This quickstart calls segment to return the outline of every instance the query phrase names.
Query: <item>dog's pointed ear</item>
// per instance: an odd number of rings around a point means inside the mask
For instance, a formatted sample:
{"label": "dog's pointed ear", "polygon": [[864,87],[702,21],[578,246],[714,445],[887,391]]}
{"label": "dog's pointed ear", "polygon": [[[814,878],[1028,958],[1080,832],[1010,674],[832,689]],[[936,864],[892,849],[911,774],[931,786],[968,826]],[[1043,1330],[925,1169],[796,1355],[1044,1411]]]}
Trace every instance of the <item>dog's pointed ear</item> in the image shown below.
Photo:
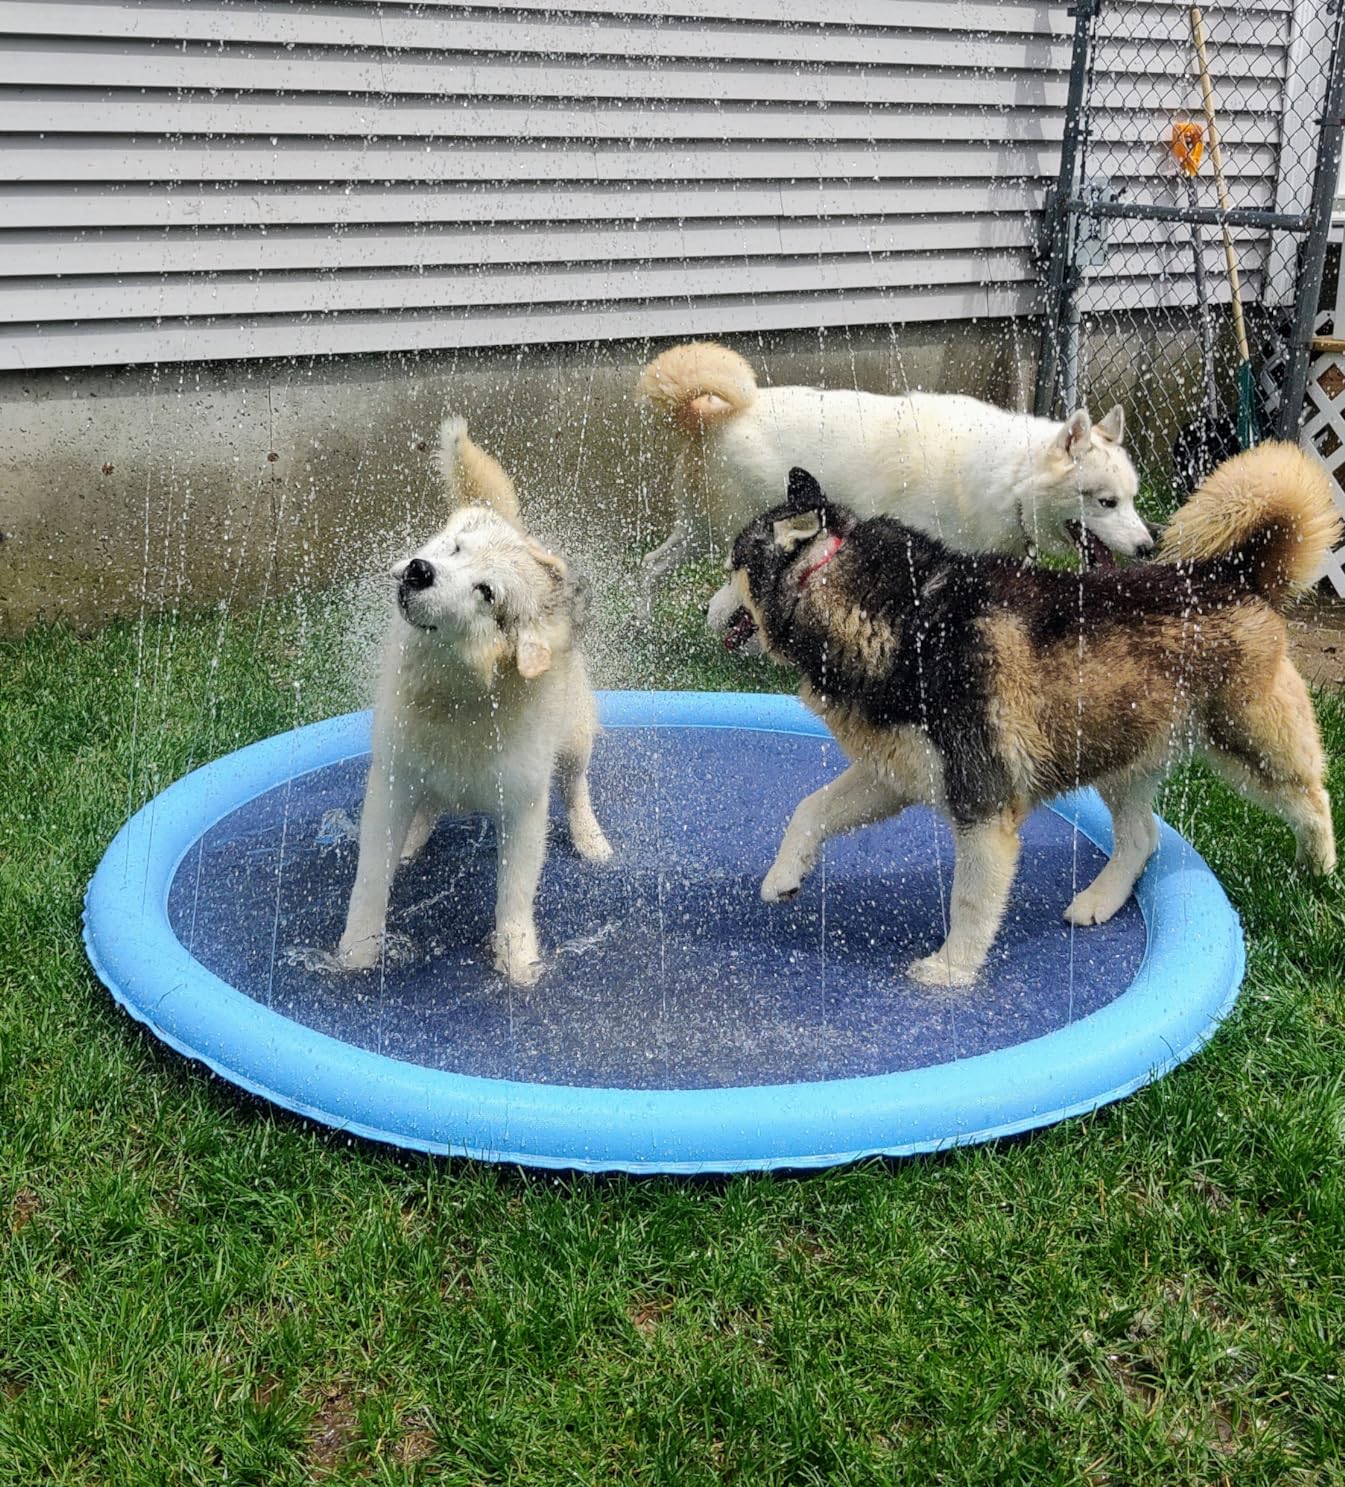
{"label": "dog's pointed ear", "polygon": [[564,558],[546,548],[533,537],[524,537],[525,545],[533,558],[558,580],[564,581],[570,571]]}
{"label": "dog's pointed ear", "polygon": [[538,630],[528,627],[519,631],[516,648],[516,665],[520,676],[527,680],[533,680],[545,673],[552,666],[552,647]]}
{"label": "dog's pointed ear", "polygon": [[801,510],[774,522],[773,529],[775,545],[782,548],[791,549],[810,539],[822,529],[823,517],[821,512],[812,510]]}
{"label": "dog's pointed ear", "polygon": [[1103,418],[1094,425],[1095,431],[1105,440],[1120,445],[1124,437],[1124,416],[1122,407],[1118,404],[1113,406]]}
{"label": "dog's pointed ear", "polygon": [[1055,450],[1067,458],[1073,459],[1086,447],[1090,439],[1093,426],[1087,410],[1080,408],[1073,412],[1057,434],[1054,443]]}
{"label": "dog's pointed ear", "polygon": [[792,467],[788,476],[786,503],[793,510],[821,513],[825,511],[829,503],[818,481],[806,470],[800,467]]}

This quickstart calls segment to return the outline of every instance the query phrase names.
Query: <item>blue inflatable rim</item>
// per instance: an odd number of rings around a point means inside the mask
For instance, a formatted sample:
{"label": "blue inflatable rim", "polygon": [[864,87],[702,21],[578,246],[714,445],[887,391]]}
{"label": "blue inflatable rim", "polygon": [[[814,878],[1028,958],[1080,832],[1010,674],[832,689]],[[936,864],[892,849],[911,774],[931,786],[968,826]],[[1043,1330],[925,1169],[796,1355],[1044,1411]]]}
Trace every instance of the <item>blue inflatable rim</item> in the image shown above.
{"label": "blue inflatable rim", "polygon": [[[796,1084],[677,1090],[557,1086],[477,1077],[424,1067],[351,1046],[277,1014],[224,982],[191,957],[170,929],[166,901],[177,866],[200,837],[229,812],[287,780],[369,751],[370,714],[338,717],[258,742],[196,770],[151,801],[120,829],[91,881],[85,900],[84,939],[95,972],[127,1012],[181,1054],[202,1062],[224,1079],[289,1110],[355,1135],[429,1153],[559,1169],[679,1174],[827,1167],[871,1156],[905,1156],[1008,1136],[1091,1111],[1126,1096],[1199,1051],[1236,1000],[1246,961],[1239,921],[1213,874],[1191,846],[1160,821],[1160,845],[1135,891],[1149,934],[1144,958],[1129,988],[1098,1011],[1031,1041],[954,1062],[888,1074]],[[826,737],[825,728],[793,696],[641,691],[600,695],[604,727],[729,728]],[[1110,817],[1095,792],[1082,790],[1051,806],[1104,851],[1110,847]]]}

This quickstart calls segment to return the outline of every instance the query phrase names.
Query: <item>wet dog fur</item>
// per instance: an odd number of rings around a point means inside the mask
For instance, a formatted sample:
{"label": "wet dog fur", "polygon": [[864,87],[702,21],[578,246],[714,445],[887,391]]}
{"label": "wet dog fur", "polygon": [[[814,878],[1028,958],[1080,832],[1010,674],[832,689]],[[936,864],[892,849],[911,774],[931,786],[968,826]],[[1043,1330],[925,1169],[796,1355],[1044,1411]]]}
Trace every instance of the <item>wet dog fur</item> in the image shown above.
{"label": "wet dog fur", "polygon": [[441,431],[437,462],[457,508],[441,532],[390,571],[397,584],[397,609],[385,645],[374,717],[372,757],[360,827],[358,867],[337,959],[346,969],[367,969],[379,960],[391,885],[397,866],[420,853],[443,812],[481,812],[495,818],[499,854],[493,958],[497,969],[517,984],[533,983],[542,969],[533,905],[545,855],[550,784],[557,777],[565,799],[572,845],[588,861],[603,862],[612,852],[591,807],[587,771],[597,728],[596,705],[578,640],[588,603],[586,586],[563,560],[524,532],[514,485],[500,465],[471,441],[462,419],[447,418]]}
{"label": "wet dog fur", "polygon": [[681,442],[674,531],[643,563],[647,592],[675,565],[720,548],[755,514],[777,503],[791,465],[806,465],[832,497],[861,516],[890,515],[960,551],[1024,554],[1030,550],[1064,553],[1085,544],[1133,557],[1152,550],[1152,535],[1133,505],[1139,481],[1123,446],[1124,419],[1118,406],[1095,424],[1082,408],[1062,424],[1007,411],[967,396],[920,393],[887,397],[849,389],[759,388],[749,362],[717,342],[695,342],[672,347],[643,369],[636,396],[667,418]]}
{"label": "wet dog fur", "polygon": [[1095,785],[1113,815],[1114,845],[1110,861],[1064,910],[1066,919],[1079,926],[1105,922],[1122,906],[1158,841],[1152,809],[1156,788],[1173,763],[1194,750],[1246,798],[1282,818],[1296,835],[1298,863],[1316,874],[1333,871],[1336,853],[1321,741],[1306,686],[1286,655],[1286,625],[1279,612],[1297,587],[1315,577],[1340,528],[1321,467],[1291,444],[1265,444],[1222,465],[1177,515],[1156,562],[1070,574],[1000,557],[962,555],[888,517],[863,519],[828,498],[809,473],[791,471],[786,502],[749,523],[734,544],[730,581],[742,605],[734,631],[758,630],[768,653],[803,673],[802,697],[827,723],[853,763],[838,778],[799,804],[761,889],[768,902],[793,896],[828,838],[925,802],[952,823],[956,852],[947,940],[908,969],[926,984],[967,984],[976,978],[997,934],[1016,867],[1021,822],[1036,804],[1074,786]]}

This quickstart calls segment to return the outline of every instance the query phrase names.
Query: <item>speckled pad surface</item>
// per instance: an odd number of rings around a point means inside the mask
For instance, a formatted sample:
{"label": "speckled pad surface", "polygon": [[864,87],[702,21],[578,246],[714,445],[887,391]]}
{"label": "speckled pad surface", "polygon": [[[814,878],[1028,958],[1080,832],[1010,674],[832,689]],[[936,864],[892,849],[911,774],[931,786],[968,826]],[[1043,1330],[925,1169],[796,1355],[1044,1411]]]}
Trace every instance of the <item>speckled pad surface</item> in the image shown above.
{"label": "speckled pad surface", "polygon": [[836,745],[819,738],[739,728],[615,728],[601,738],[591,771],[595,806],[617,854],[605,868],[582,863],[556,823],[536,909],[549,967],[536,987],[516,989],[492,971],[484,943],[491,925],[495,875],[494,830],[485,818],[443,819],[422,858],[397,876],[390,919],[395,951],[379,970],[343,975],[323,966],[340,933],[353,874],[365,761],[334,764],[282,784],[225,817],[185,856],[172,881],[168,917],[179,939],[209,970],[278,1013],[362,1048],[434,1068],[529,1082],[676,1089],[814,1081],[939,1064],[1032,1039],[1092,1012],[1125,991],[1145,953],[1145,925],[1133,901],[1106,927],[1071,931],[1060,911],[1104,859],[1067,821],[1045,809],[1031,817],[1008,915],[982,985],[968,991],[934,993],[905,979],[901,968],[939,943],[951,870],[951,841],[943,822],[922,809],[830,844],[822,866],[789,905],[763,905],[757,890],[796,801],[845,767]]}

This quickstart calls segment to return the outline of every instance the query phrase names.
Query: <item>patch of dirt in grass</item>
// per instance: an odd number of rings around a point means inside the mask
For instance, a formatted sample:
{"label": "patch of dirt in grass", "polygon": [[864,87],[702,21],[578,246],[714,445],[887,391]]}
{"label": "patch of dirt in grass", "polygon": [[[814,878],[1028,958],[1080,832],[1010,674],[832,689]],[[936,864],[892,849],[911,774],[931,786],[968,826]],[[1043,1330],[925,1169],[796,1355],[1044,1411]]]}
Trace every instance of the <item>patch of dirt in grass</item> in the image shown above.
{"label": "patch of dirt in grass", "polygon": [[1231,1205],[1231,1201],[1226,1192],[1210,1177],[1200,1169],[1196,1169],[1191,1176],[1191,1185],[1193,1190],[1211,1210],[1218,1211],[1227,1210]]}
{"label": "patch of dirt in grass", "polygon": [[633,1303],[627,1308],[627,1317],[634,1329],[643,1336],[650,1336],[656,1331],[672,1304],[668,1297],[647,1299]]}
{"label": "patch of dirt in grass", "polygon": [[776,1253],[782,1259],[796,1257],[809,1264],[827,1264],[831,1259],[831,1252],[815,1232],[809,1226],[804,1226],[795,1233],[781,1240],[776,1247]]}
{"label": "patch of dirt in grass", "polygon": [[10,1229],[12,1234],[17,1234],[25,1229],[42,1207],[36,1194],[24,1187],[16,1193],[11,1204]]}
{"label": "patch of dirt in grass", "polygon": [[284,1380],[277,1375],[268,1373],[259,1378],[252,1391],[252,1403],[258,1407],[264,1409],[270,1406],[284,1391]]}
{"label": "patch of dirt in grass", "polygon": [[1161,1396],[1160,1390],[1152,1380],[1143,1376],[1139,1369],[1144,1367],[1142,1360],[1134,1357],[1126,1357],[1118,1353],[1108,1353],[1104,1359],[1112,1377],[1126,1395],[1142,1412],[1146,1417],[1150,1416],[1158,1406]]}
{"label": "patch of dirt in grass", "polygon": [[468,1246],[445,1249],[443,1269],[439,1284],[439,1294],[443,1300],[469,1301],[474,1291],[474,1273],[477,1259],[476,1252]]}
{"label": "patch of dirt in grass", "polygon": [[1309,684],[1345,690],[1345,601],[1335,596],[1316,592],[1302,600],[1289,614],[1290,656]]}
{"label": "patch of dirt in grass", "polygon": [[426,1459],[433,1454],[438,1444],[437,1437],[424,1416],[407,1416],[400,1421],[401,1433],[391,1454],[393,1461],[399,1465],[410,1466]]}
{"label": "patch of dirt in grass", "polygon": [[315,1481],[330,1474],[342,1463],[357,1430],[356,1398],[342,1383],[329,1386],[323,1390],[316,1405],[307,1433],[307,1457]]}
{"label": "patch of dirt in grass", "polygon": [[1250,1433],[1250,1425],[1245,1422],[1239,1428],[1230,1411],[1222,1405],[1216,1404],[1211,1407],[1207,1415],[1193,1429],[1183,1425],[1175,1425],[1169,1432],[1169,1439],[1175,1444],[1180,1445],[1192,1441],[1221,1455],[1231,1455],[1237,1452],[1242,1444],[1240,1437]]}

